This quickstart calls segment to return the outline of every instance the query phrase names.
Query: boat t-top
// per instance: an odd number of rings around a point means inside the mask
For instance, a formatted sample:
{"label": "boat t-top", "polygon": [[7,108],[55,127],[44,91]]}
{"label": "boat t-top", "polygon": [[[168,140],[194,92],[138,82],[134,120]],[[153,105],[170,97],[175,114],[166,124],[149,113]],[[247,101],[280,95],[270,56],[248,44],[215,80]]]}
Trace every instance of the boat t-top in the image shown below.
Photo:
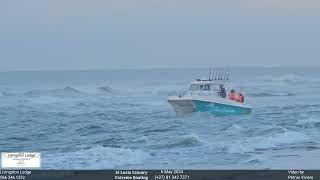
{"label": "boat t-top", "polygon": [[240,92],[238,96],[232,88],[230,95],[228,95],[225,86],[229,79],[229,72],[221,70],[212,71],[212,67],[210,70],[210,74],[208,79],[197,79],[191,82],[190,88],[186,93],[175,96],[168,97],[168,101],[171,105],[175,111],[178,116],[189,114],[195,112],[207,112],[211,114],[218,115],[241,115],[250,114],[252,110],[251,106],[247,104],[244,100],[244,93]]}

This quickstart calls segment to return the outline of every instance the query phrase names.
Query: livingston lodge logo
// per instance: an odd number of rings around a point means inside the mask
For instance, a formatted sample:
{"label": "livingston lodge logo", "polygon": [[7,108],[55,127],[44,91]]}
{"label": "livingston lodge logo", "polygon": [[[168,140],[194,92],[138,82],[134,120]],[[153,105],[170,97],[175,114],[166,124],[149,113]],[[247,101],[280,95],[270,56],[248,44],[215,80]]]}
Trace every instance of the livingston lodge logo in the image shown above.
{"label": "livingston lodge logo", "polygon": [[1,153],[1,162],[2,168],[20,168],[18,169],[25,168],[40,168],[41,162],[41,154],[36,152],[14,152],[12,153],[8,152],[5,152]]}

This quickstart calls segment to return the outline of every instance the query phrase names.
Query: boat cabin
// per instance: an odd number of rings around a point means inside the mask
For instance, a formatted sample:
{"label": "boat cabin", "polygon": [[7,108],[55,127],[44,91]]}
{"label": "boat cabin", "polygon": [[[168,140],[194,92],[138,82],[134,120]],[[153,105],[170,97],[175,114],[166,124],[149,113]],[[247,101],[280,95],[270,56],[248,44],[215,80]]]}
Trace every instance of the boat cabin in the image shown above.
{"label": "boat cabin", "polygon": [[201,80],[197,80],[192,82],[191,83],[189,90],[190,93],[209,93],[209,92],[212,93],[219,95],[221,92],[221,90],[220,85],[224,85],[224,82],[217,81]]}

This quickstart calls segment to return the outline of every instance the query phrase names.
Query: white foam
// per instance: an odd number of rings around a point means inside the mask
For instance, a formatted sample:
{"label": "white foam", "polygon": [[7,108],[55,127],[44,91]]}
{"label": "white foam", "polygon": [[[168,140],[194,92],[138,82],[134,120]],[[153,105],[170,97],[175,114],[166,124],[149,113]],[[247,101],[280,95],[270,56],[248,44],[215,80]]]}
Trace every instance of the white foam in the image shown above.
{"label": "white foam", "polygon": [[277,151],[276,155],[273,151],[268,151],[263,154],[259,155],[263,160],[261,164],[255,166],[255,168],[262,169],[268,168],[280,170],[278,169],[310,169],[315,170],[319,169],[319,155],[320,151],[318,150],[309,151],[298,149],[300,150],[294,150],[290,149],[292,150],[283,150]]}
{"label": "white foam", "polygon": [[196,146],[203,143],[203,141],[195,134],[191,133],[186,135],[180,136],[176,139],[172,140],[171,142],[160,145],[160,147],[170,148],[181,147],[192,146]]}
{"label": "white foam", "polygon": [[243,142],[239,142],[230,144],[227,147],[229,152],[232,153],[240,153],[253,152],[258,149],[266,149],[273,148],[277,147],[281,145],[293,144],[306,141],[310,139],[309,138],[308,136],[302,133],[291,131],[286,131],[282,133],[277,133],[269,136],[253,137],[248,139]]}
{"label": "white foam", "polygon": [[122,166],[129,165],[140,164],[149,158],[149,154],[141,150],[137,149],[114,148],[108,147],[97,146],[89,149],[82,149],[78,151],[74,152],[69,152],[50,155],[43,155],[43,168],[48,169],[54,169],[58,167],[64,169],[110,169]]}
{"label": "white foam", "polygon": [[194,133],[190,133],[190,134],[183,136],[181,138],[178,143],[179,144],[189,145],[194,144],[203,143],[201,139],[195,134]]}
{"label": "white foam", "polygon": [[310,118],[303,118],[305,119],[301,119],[296,122],[297,125],[310,125],[318,123],[320,123],[320,119]]}

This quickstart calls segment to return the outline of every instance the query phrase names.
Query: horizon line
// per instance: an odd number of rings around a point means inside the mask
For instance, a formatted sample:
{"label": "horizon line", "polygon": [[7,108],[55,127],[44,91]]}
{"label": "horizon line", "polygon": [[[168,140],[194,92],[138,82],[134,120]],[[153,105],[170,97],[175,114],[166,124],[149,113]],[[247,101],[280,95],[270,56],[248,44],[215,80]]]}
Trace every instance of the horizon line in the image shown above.
{"label": "horizon line", "polygon": [[[126,71],[145,70],[155,70],[174,69],[204,69],[212,67],[210,66],[206,67],[202,66],[204,67],[154,67],[134,68],[100,68],[76,69],[44,69],[36,70],[38,69],[14,70],[0,71],[0,73],[4,73],[21,72],[70,72],[99,71]],[[269,68],[312,68],[312,69],[316,68],[320,68],[320,65],[313,66],[311,65],[299,65],[279,66],[273,66],[275,65],[269,66],[243,66],[239,65],[229,66],[225,65],[227,66],[218,66],[221,68]]]}

